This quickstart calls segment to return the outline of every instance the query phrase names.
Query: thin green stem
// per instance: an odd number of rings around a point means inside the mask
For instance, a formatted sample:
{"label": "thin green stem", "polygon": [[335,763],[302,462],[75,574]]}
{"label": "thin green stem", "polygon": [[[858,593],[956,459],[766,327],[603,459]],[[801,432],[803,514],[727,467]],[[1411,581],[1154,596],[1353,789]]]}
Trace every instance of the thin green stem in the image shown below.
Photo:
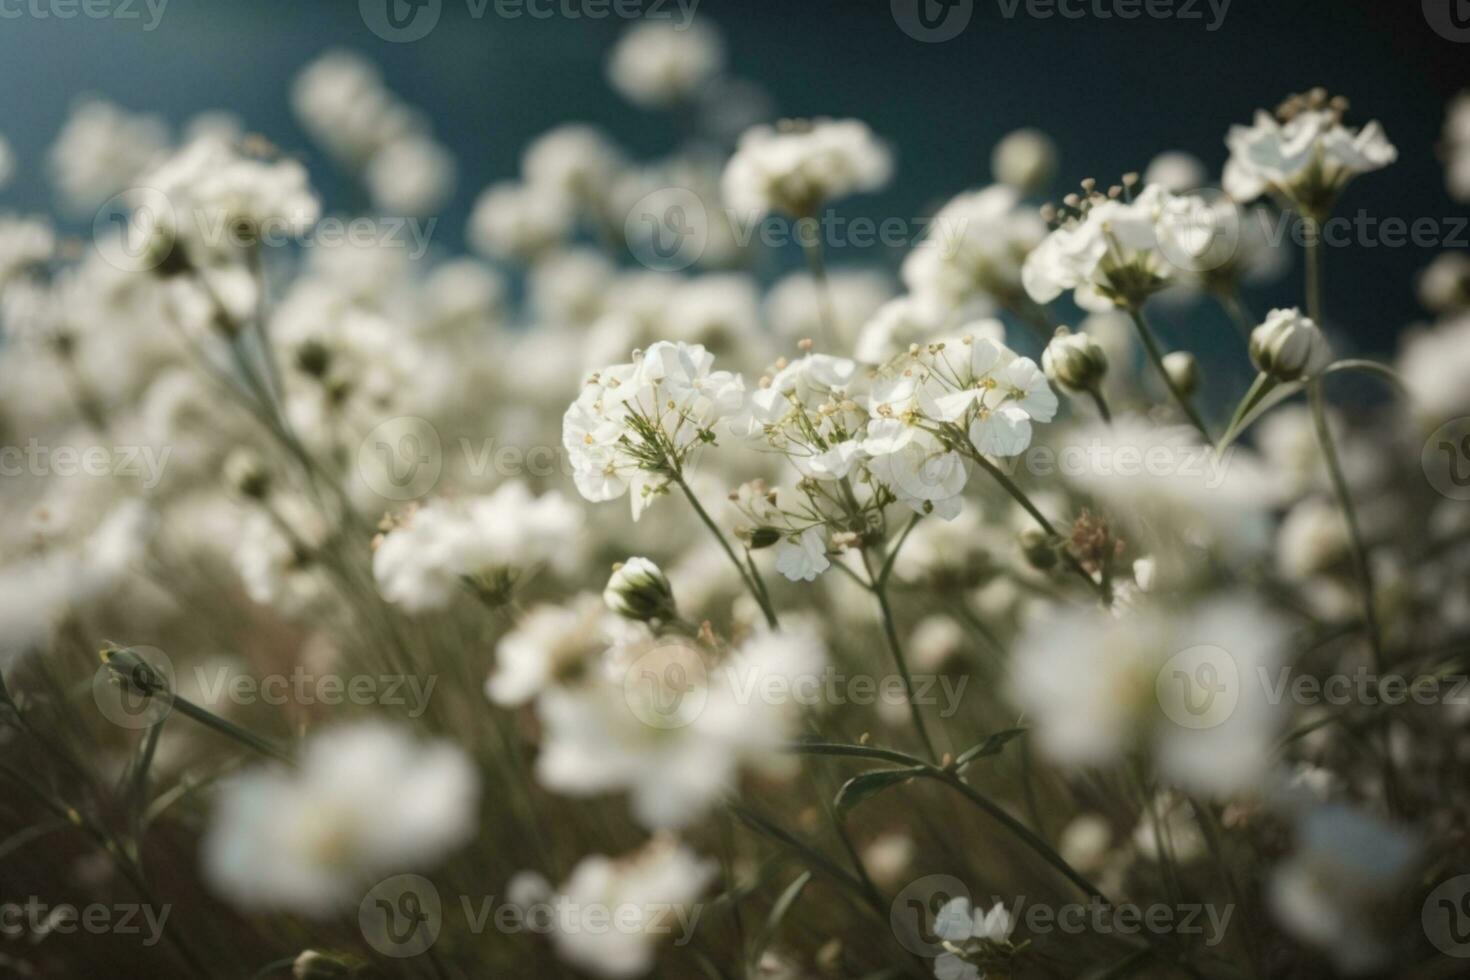
{"label": "thin green stem", "polygon": [[[960,446],[966,453],[993,477],[1051,538],[1060,540],[1061,536],[1055,527],[1014,481],[1001,469],[966,442]],[[1095,590],[1104,601],[1108,601],[1106,588],[1094,578],[1068,549],[1064,547],[1060,551],[1064,561]]]}
{"label": "thin green stem", "polygon": [[1103,421],[1110,424],[1112,420],[1112,416],[1111,411],[1100,388],[1093,388],[1088,390],[1088,394]]}
{"label": "thin green stem", "polygon": [[1305,225],[1306,281],[1306,299],[1308,315],[1320,328],[1323,324],[1323,260],[1320,223],[1316,219],[1304,216],[1303,221]]}
{"label": "thin green stem", "polygon": [[759,584],[751,576],[723,533],[701,504],[694,493],[681,476],[676,474],[671,479],[682,491],[696,514],[716,539],[738,573],[742,581],[760,608],[769,627],[773,629],[779,629],[779,620],[770,601]]}
{"label": "thin green stem", "polygon": [[1232,286],[1227,290],[1223,289],[1215,294],[1216,298],[1229,316],[1244,340],[1248,342],[1256,322],[1243,302],[1237,287]]}
{"label": "thin green stem", "polygon": [[1130,308],[1129,312],[1150,361],[1175,401],[1186,416],[1202,435],[1208,444],[1213,445],[1213,440],[1203,420],[1185,393],[1177,387],[1163,364],[1164,354],[1145,317],[1141,308]]}
{"label": "thin green stem", "polygon": [[938,763],[938,755],[919,706],[915,698],[913,682],[888,598],[886,581],[874,572],[868,552],[865,547],[862,552],[862,560],[869,579],[869,589],[877,600],[886,641],[901,678],[912,721],[930,761]]}
{"label": "thin green stem", "polygon": [[[835,351],[839,338],[822,243],[818,235],[806,236],[799,236],[817,295],[819,318],[823,333],[823,346]],[[815,218],[801,218],[797,222],[809,220],[815,223]]]}

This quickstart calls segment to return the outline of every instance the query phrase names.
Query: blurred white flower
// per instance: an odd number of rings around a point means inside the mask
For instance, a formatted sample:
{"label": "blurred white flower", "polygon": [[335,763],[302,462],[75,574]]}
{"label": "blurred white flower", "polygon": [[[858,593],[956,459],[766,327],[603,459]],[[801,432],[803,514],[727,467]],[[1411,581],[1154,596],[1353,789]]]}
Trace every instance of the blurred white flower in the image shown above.
{"label": "blurred white flower", "polygon": [[1419,843],[1404,830],[1346,806],[1331,804],[1312,809],[1298,822],[1296,851],[1274,872],[1266,894],[1277,921],[1290,934],[1325,951],[1339,970],[1348,974],[1372,973],[1388,965],[1391,947],[1380,925],[1384,913],[1391,908],[1419,856]]}
{"label": "blurred white flower", "polygon": [[1470,201],[1470,92],[1462,92],[1452,102],[1448,111],[1444,129],[1444,145],[1448,157],[1446,164],[1448,189],[1451,197],[1460,202]]}
{"label": "blurred white flower", "polygon": [[453,190],[456,172],[455,160],[444,146],[422,135],[413,135],[392,141],[372,156],[363,174],[363,179],[375,207],[391,215],[416,216],[430,215],[446,202]]}
{"label": "blurred white flower", "polygon": [[580,796],[627,790],[634,819],[651,829],[687,827],[735,787],[741,768],[781,771],[791,762],[782,749],[799,728],[804,706],[797,700],[802,681],[818,681],[827,661],[825,647],[814,631],[788,628],[785,632],[757,631],[722,662],[710,661],[701,649],[669,638],[625,650],[583,685],[545,688],[536,704],[544,735],[536,767],[537,779],[550,790]]}
{"label": "blurred white flower", "polygon": [[87,99],[77,102],[49,152],[49,161],[52,178],[66,206],[76,212],[86,212],[97,208],[114,195],[129,188],[169,150],[168,130],[163,121],[156,116],[131,113],[107,101]]}
{"label": "blurred white flower", "polygon": [[511,479],[487,496],[464,499],[437,500],[416,509],[378,541],[373,558],[374,574],[383,597],[414,612],[445,608],[467,584],[490,595],[511,587],[518,578],[546,562],[565,568],[575,556],[574,543],[582,528],[582,511],[554,490],[536,498],[524,483]]}
{"label": "blurred white flower", "polygon": [[1321,220],[1326,217],[1340,191],[1354,176],[1386,167],[1397,159],[1397,152],[1375,120],[1358,131],[1341,123],[1342,107],[1327,100],[1319,90],[1286,101],[1276,117],[1258,109],[1252,125],[1231,127],[1226,142],[1231,154],[1223,175],[1224,190],[1242,204],[1270,191],[1283,195],[1307,215]]}
{"label": "blurred white flower", "polygon": [[423,130],[423,123],[417,114],[387,90],[376,67],[362,56],[344,50],[333,50],[321,55],[301,70],[293,82],[291,94],[292,109],[303,127],[339,162],[355,172],[361,170],[383,147]]}
{"label": "blurred white flower", "polygon": [[1461,315],[1429,327],[1409,331],[1402,340],[1396,367],[1413,396],[1413,409],[1431,421],[1451,418],[1470,406],[1470,315]]}
{"label": "blurred white flower", "polygon": [[1011,694],[1032,721],[1040,749],[1065,766],[1092,766],[1112,763],[1136,745],[1148,747],[1164,778],[1191,791],[1220,796],[1256,788],[1271,764],[1270,755],[1282,718],[1282,705],[1271,702],[1268,685],[1280,663],[1287,632],[1276,615],[1246,596],[1223,596],[1188,608],[1172,610],[1143,605],[1117,616],[1101,610],[1063,609],[1029,626],[1016,643],[1011,676]]}
{"label": "blurred white flower", "polygon": [[[832,313],[837,335],[834,340],[843,349],[851,345],[862,327],[894,294],[893,284],[885,274],[876,271],[839,269],[830,271],[827,281]],[[816,284],[809,273],[791,273],[775,283],[766,294],[764,302],[765,315],[773,331],[783,338],[791,340],[823,337],[822,313]]]}
{"label": "blurred white flower", "polygon": [[629,28],[612,49],[607,66],[608,80],[619,93],[637,105],[653,108],[665,107],[690,102],[724,67],[724,47],[718,33],[705,22],[697,20],[682,26],[669,22],[650,20]]}
{"label": "blurred white flower", "polygon": [[1024,194],[1039,193],[1049,183],[1057,168],[1058,154],[1054,141],[1043,132],[1029,127],[1010,132],[999,141],[992,152],[991,167],[994,178],[999,182]]}
{"label": "blurred white flower", "polygon": [[646,640],[650,637],[645,628],[610,614],[601,598],[591,594],[583,594],[561,606],[539,605],[529,610],[499,642],[496,649],[497,668],[486,682],[486,692],[491,701],[505,707],[517,707],[531,701],[550,685],[574,682],[596,667],[597,661],[611,650]]}
{"label": "blurred white flower", "polygon": [[523,153],[521,163],[522,176],[526,183],[548,193],[585,206],[594,206],[603,200],[616,180],[618,171],[624,164],[623,154],[601,129],[588,124],[568,123],[547,131],[529,144]]}
{"label": "blurred white flower", "polygon": [[13,279],[49,262],[55,253],[56,245],[55,235],[49,222],[40,217],[24,217],[8,214],[0,214],[0,292]]}
{"label": "blurred white flower", "polygon": [[[600,977],[631,978],[647,973],[655,964],[655,948],[661,936],[670,933],[673,923],[687,920],[687,906],[696,901],[718,874],[715,862],[699,858],[691,849],[671,838],[657,836],[640,850],[618,859],[593,854],[582,859],[558,890],[552,904],[568,911],[553,924],[551,938],[562,960]],[[591,923],[612,920],[614,928],[601,928]]]}
{"label": "blurred white flower", "polygon": [[1145,185],[1157,184],[1174,194],[1182,194],[1199,189],[1207,184],[1208,176],[1203,164],[1194,155],[1180,151],[1168,151],[1158,155],[1150,162],[1143,175]]}
{"label": "blurred white flower", "polygon": [[888,182],[893,168],[890,151],[877,139],[868,126],[857,120],[818,119],[785,121],[776,127],[760,125],[745,132],[721,179],[725,204],[743,216],[758,217],[774,210],[796,217],[813,215],[821,205],[853,193],[878,189]]}
{"label": "blurred white flower", "polygon": [[306,742],[298,769],[260,768],[229,779],[219,787],[212,823],[204,843],[204,867],[214,886],[235,903],[250,909],[285,909],[320,918],[356,905],[375,877],[424,869],[473,836],[477,822],[479,776],[468,755],[448,741],[421,742],[400,729],[378,722],[365,722],[324,731]]}
{"label": "blurred white flower", "polygon": [[956,196],[933,216],[925,240],[915,247],[905,259],[902,271],[903,282],[912,292],[949,308],[976,302],[1014,308],[1023,300],[1022,269],[1026,256],[1047,237],[1047,226],[1035,209],[1021,204],[1020,195],[1010,187],[998,185]]}
{"label": "blurred white flower", "polygon": [[571,231],[572,213],[569,200],[542,186],[503,181],[488,188],[476,200],[469,222],[468,237],[473,247],[488,257],[523,261],[534,259],[565,239]]}

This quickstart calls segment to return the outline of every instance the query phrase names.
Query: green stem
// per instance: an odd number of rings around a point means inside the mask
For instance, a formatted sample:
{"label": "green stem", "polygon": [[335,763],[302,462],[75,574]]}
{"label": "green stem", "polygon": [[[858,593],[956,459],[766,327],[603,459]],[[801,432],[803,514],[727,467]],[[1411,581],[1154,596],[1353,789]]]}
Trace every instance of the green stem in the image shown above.
{"label": "green stem", "polygon": [[1218,300],[1231,319],[1244,340],[1248,342],[1255,325],[1255,321],[1243,303],[1238,288],[1232,286],[1227,290],[1221,290],[1215,294]]}
{"label": "green stem", "polygon": [[770,629],[779,629],[779,620],[770,601],[756,581],[752,579],[749,573],[722,532],[701,504],[681,475],[676,474],[671,479],[681,489],[694,511],[718,542],[737,571],[742,581],[759,606]]}
{"label": "green stem", "polygon": [[1323,327],[1323,261],[1320,224],[1316,219],[1304,216],[1305,232],[1306,274],[1306,300],[1309,316],[1319,327]]}
{"label": "green stem", "polygon": [[869,579],[869,589],[875,597],[878,604],[886,641],[903,683],[911,718],[929,759],[933,763],[938,763],[938,755],[915,697],[913,682],[888,598],[886,581],[874,573],[868,552],[865,547],[862,552],[862,560]]}
{"label": "green stem", "polygon": [[[802,245],[817,295],[819,318],[823,333],[823,346],[835,352],[839,338],[823,250],[820,237],[814,235],[809,242],[802,235]],[[815,218],[802,218],[797,221],[811,220],[815,224]]]}
{"label": "green stem", "polygon": [[1091,388],[1087,393],[1097,409],[1100,416],[1104,422],[1110,424],[1112,421],[1112,414],[1104,396],[1100,388]]}
{"label": "green stem", "polygon": [[[967,441],[960,445],[964,451],[993,477],[1051,538],[1060,540],[1061,536],[1055,527],[1035,505],[1018,485],[1002,470],[982,454],[970,447]],[[1096,591],[1102,600],[1107,601],[1107,591],[1103,585],[1093,578],[1069,550],[1063,546],[1061,554],[1065,562]]]}
{"label": "green stem", "polygon": [[1213,441],[1204,422],[1186,394],[1174,384],[1163,363],[1163,352],[1144,316],[1141,308],[1130,308],[1129,312],[1149,359],[1176,403],[1209,444],[1213,445]]}

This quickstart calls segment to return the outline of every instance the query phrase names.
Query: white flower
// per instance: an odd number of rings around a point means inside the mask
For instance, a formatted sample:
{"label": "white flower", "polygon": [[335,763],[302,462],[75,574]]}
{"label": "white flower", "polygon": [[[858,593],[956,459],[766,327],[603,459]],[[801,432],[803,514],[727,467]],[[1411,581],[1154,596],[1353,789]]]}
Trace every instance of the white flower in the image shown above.
{"label": "white flower", "polygon": [[501,638],[496,649],[497,670],[487,679],[486,692],[491,701],[504,707],[515,707],[528,703],[553,683],[564,683],[579,677],[594,665],[595,659],[611,650],[647,638],[646,630],[609,614],[603,601],[597,596],[585,593],[563,606],[534,606],[517,623],[515,628]]}
{"label": "white flower", "polygon": [[823,204],[855,192],[876,190],[888,182],[892,169],[891,154],[861,121],[818,118],[808,121],[788,121],[777,127],[757,126],[744,133],[721,178],[725,204],[752,219],[774,210],[796,217],[811,215]]}
{"label": "white flower", "polygon": [[469,222],[468,237],[473,247],[488,257],[518,260],[533,259],[565,239],[572,228],[572,209],[568,200],[552,190],[537,185],[503,182],[488,187],[476,200]]}
{"label": "white flower", "polygon": [[1446,176],[1449,193],[1456,201],[1463,202],[1470,201],[1470,93],[1462,92],[1451,103],[1445,123],[1443,141],[1448,158],[1446,162]]}
{"label": "white flower", "polygon": [[1026,256],[1047,236],[1047,227],[1035,210],[1022,205],[1019,194],[1010,187],[999,185],[956,196],[934,215],[925,239],[911,251],[903,263],[902,276],[905,285],[914,293],[951,308],[978,300],[1014,307],[1022,297],[1022,264]]}
{"label": "white flower", "polygon": [[652,561],[639,555],[627,559],[616,566],[603,592],[603,599],[608,608],[624,618],[644,622],[654,619],[668,619],[678,614],[671,584],[662,570]]}
{"label": "white flower", "polygon": [[355,171],[367,166],[374,156],[393,142],[422,133],[424,126],[417,113],[405,105],[386,88],[376,67],[360,55],[342,50],[333,50],[321,55],[301,70],[293,82],[291,96],[293,111],[305,130],[342,164]]}
{"label": "white flower", "polygon": [[1323,805],[1312,810],[1298,823],[1296,852],[1272,874],[1267,895],[1275,918],[1288,933],[1323,950],[1342,973],[1373,973],[1387,965],[1392,951],[1380,928],[1382,910],[1396,899],[1419,854],[1419,843],[1405,831],[1341,805]]}
{"label": "white flower", "polygon": [[613,500],[633,489],[633,512],[636,520],[652,496],[661,493],[670,478],[679,473],[692,450],[712,439],[711,426],[738,411],[744,399],[744,380],[728,371],[712,371],[713,357],[702,346],[660,341],[641,354],[636,362],[614,365],[592,375],[563,417],[563,445],[567,449],[576,485],[586,499],[597,501]]}
{"label": "white flower", "polygon": [[1282,717],[1282,705],[1272,704],[1260,676],[1270,676],[1279,664],[1287,634],[1277,617],[1251,598],[1227,596],[1177,611],[1145,606],[1115,616],[1103,610],[1063,609],[1028,627],[1016,645],[1011,678],[1011,695],[1032,720],[1040,748],[1066,766],[1097,766],[1115,761],[1137,744],[1149,747],[1163,776],[1188,790],[1219,796],[1254,788],[1269,769],[1271,751]]}
{"label": "white flower", "polygon": [[1043,353],[1042,366],[1046,376],[1060,387],[1070,392],[1077,393],[1098,390],[1107,369],[1107,357],[1101,345],[1087,333],[1072,333],[1064,328],[1059,328]]}
{"label": "white flower", "polygon": [[255,602],[274,607],[287,615],[300,615],[317,607],[330,592],[324,572],[316,562],[314,552],[326,535],[320,515],[300,498],[288,497],[273,501],[277,517],[259,512],[251,512],[239,530],[239,537],[231,556],[247,595]]}
{"label": "white flower", "polygon": [[1030,297],[1038,303],[1048,304],[1065,291],[1073,290],[1077,305],[1094,312],[1137,305],[1172,279],[1175,268],[1160,250],[1159,223],[1173,196],[1160,185],[1149,185],[1129,200],[1104,198],[1099,195],[1081,203],[1081,211],[1066,214],[1059,225],[1025,258],[1021,278]]}
{"label": "white flower", "polygon": [[788,627],[784,632],[756,631],[723,662],[711,661],[700,648],[669,638],[620,650],[581,685],[547,687],[535,705],[544,733],[535,773],[543,786],[576,797],[626,790],[634,818],[647,828],[679,828],[693,823],[722,797],[734,791],[742,768],[783,772],[789,761],[782,748],[798,730],[803,712],[797,693],[821,674],[827,662],[824,644],[813,632]]}
{"label": "white flower", "polygon": [[204,865],[213,884],[235,903],[251,909],[284,909],[321,917],[355,906],[375,877],[423,869],[474,835],[479,791],[477,770],[463,751],[447,742],[423,743],[381,722],[367,722],[325,731],[307,742],[298,769],[259,768],[228,780],[220,788],[212,823],[204,844]]}
{"label": "white flower", "polygon": [[552,195],[583,204],[594,204],[604,198],[615,181],[617,172],[624,165],[623,154],[599,128],[585,124],[564,124],[543,134],[529,144],[522,155],[522,176],[528,184]]}
{"label": "white flower", "polygon": [[1452,417],[1470,405],[1470,315],[1463,315],[1437,324],[1431,328],[1411,331],[1406,334],[1396,366],[1413,396],[1414,409],[1429,419],[1440,420]]}
{"label": "white flower", "polygon": [[1397,152],[1375,120],[1358,131],[1343,126],[1340,111],[1314,95],[1283,105],[1282,120],[1258,110],[1251,126],[1232,126],[1226,140],[1231,154],[1223,175],[1224,190],[1239,202],[1248,202],[1269,191],[1283,195],[1305,213],[1319,219],[1325,217],[1338,193],[1354,176],[1386,167],[1397,159]]}
{"label": "white flower", "polygon": [[812,581],[831,566],[826,556],[827,546],[825,533],[819,525],[807,528],[796,535],[783,537],[776,547],[776,569],[791,581]]}
{"label": "white flower", "polygon": [[652,19],[628,29],[612,50],[607,67],[608,80],[618,92],[630,101],[643,107],[664,107],[688,102],[724,68],[724,45],[716,31],[703,21],[694,21],[684,26]]}
{"label": "white flower", "polygon": [[565,567],[582,525],[582,512],[554,490],[536,498],[520,481],[508,481],[488,496],[462,500],[435,501],[417,509],[379,541],[373,559],[374,574],[384,598],[415,612],[445,608],[467,583],[491,590],[547,561]]}
{"label": "white flower", "polygon": [[1011,132],[999,141],[992,152],[991,169],[996,180],[1024,194],[1034,193],[1043,189],[1054,174],[1057,163],[1057,151],[1055,143],[1044,133],[1035,129],[1026,128]]}
{"label": "white flower", "polygon": [[[571,965],[601,977],[630,978],[647,973],[655,964],[655,949],[660,937],[671,931],[671,924],[687,920],[686,906],[697,900],[717,875],[717,864],[700,858],[686,846],[670,838],[656,837],[639,852],[617,859],[595,854],[582,859],[551,901],[557,914],[550,936],[559,956]],[[594,923],[611,921],[613,928],[599,927]]]}
{"label": "white flower", "polygon": [[1209,179],[1204,166],[1195,155],[1180,151],[1167,151],[1156,156],[1144,171],[1143,182],[1147,185],[1158,184],[1175,194],[1185,194],[1205,186]]}
{"label": "white flower", "polygon": [[49,262],[53,256],[56,246],[55,235],[49,223],[42,218],[25,218],[8,214],[0,214],[0,292],[13,279]]}
{"label": "white flower", "polygon": [[958,944],[972,939],[999,943],[1004,942],[1009,938],[1013,925],[1009,911],[1003,903],[997,902],[987,913],[972,907],[969,898],[961,896],[950,900],[936,913],[933,928],[935,935],[946,941]]}
{"label": "white flower", "polygon": [[881,364],[914,344],[929,340],[941,330],[945,319],[945,308],[931,297],[905,295],[890,300],[877,309],[862,328],[854,352],[855,359],[868,364]]}
{"label": "white flower", "polygon": [[422,135],[414,135],[393,141],[373,155],[364,173],[363,178],[375,207],[392,215],[421,216],[430,214],[443,205],[453,191],[456,171],[455,160],[444,146]]}
{"label": "white flower", "polygon": [[168,151],[168,128],[158,116],[134,114],[102,100],[84,100],[76,105],[49,152],[49,161],[52,178],[69,208],[80,212],[94,209],[130,186]]}

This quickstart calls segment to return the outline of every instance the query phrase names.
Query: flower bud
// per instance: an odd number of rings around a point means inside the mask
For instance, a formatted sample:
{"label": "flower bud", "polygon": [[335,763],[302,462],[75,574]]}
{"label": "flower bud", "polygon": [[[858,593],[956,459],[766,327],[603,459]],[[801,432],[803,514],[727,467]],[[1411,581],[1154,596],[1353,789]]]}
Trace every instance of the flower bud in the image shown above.
{"label": "flower bud", "polygon": [[1175,351],[1163,356],[1163,366],[1172,386],[1186,397],[1193,395],[1198,388],[1199,380],[1199,372],[1198,363],[1194,355],[1185,351]]}
{"label": "flower bud", "polygon": [[735,533],[746,545],[749,550],[759,550],[773,546],[780,541],[782,536],[779,530],[772,527],[762,526],[753,528],[737,528]]}
{"label": "flower bud", "polygon": [[1054,539],[1041,528],[1031,527],[1021,532],[1019,539],[1022,552],[1029,564],[1034,568],[1041,571],[1049,570],[1056,565],[1059,559]]}
{"label": "flower bud", "polygon": [[265,499],[270,491],[270,473],[264,462],[258,454],[252,450],[242,447],[234,450],[226,458],[223,465],[223,471],[226,483],[243,496],[259,500]]}
{"label": "flower bud", "polygon": [[351,976],[362,968],[362,964],[346,954],[331,954],[309,949],[302,952],[292,964],[292,976],[297,980],[326,980]]}
{"label": "flower bud", "polygon": [[1049,137],[1036,129],[1020,129],[1003,138],[993,151],[991,163],[995,179],[1025,193],[1034,193],[1043,189],[1050,181],[1056,167],[1057,154],[1055,145]]}
{"label": "flower bud", "polygon": [[625,618],[645,622],[655,619],[673,619],[677,617],[677,608],[669,581],[660,568],[646,557],[631,557],[626,562],[616,565],[603,594],[604,601],[611,610]]}
{"label": "flower bud", "polygon": [[1290,382],[1313,376],[1322,370],[1330,360],[1331,353],[1325,338],[1316,324],[1296,308],[1271,310],[1265,321],[1252,332],[1249,344],[1250,357],[1260,371],[1280,381]]}
{"label": "flower bud", "polygon": [[1074,393],[1096,390],[1106,373],[1108,365],[1105,353],[1099,344],[1087,333],[1072,333],[1065,327],[1059,327],[1042,355],[1042,366],[1047,377],[1064,390]]}

